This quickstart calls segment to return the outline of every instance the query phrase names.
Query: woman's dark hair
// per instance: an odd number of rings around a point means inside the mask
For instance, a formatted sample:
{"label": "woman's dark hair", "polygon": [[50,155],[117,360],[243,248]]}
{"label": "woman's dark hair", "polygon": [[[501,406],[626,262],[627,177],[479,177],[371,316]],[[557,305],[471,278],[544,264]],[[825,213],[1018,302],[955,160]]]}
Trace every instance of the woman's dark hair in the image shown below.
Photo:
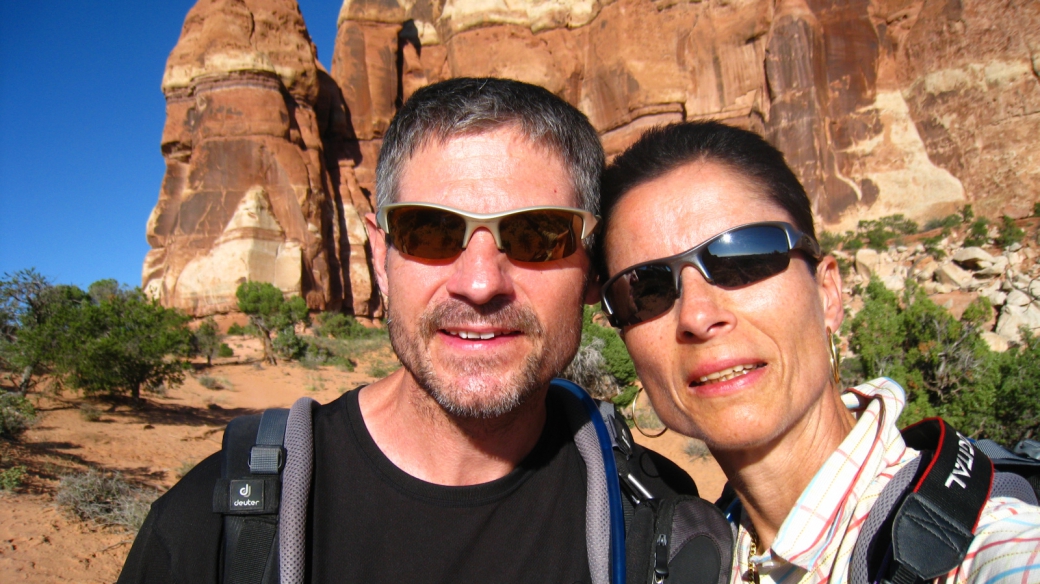
{"label": "woman's dark hair", "polygon": [[710,162],[722,165],[761,188],[768,199],[790,215],[797,229],[816,240],[810,201],[802,185],[786,163],[782,153],[755,133],[712,121],[686,122],[654,128],[643,134],[640,139],[612,161],[602,176],[600,237],[596,238],[597,249],[594,258],[602,282],[607,276],[606,259],[602,248],[614,208],[627,192],[642,184],[656,179],[684,165],[696,162]]}

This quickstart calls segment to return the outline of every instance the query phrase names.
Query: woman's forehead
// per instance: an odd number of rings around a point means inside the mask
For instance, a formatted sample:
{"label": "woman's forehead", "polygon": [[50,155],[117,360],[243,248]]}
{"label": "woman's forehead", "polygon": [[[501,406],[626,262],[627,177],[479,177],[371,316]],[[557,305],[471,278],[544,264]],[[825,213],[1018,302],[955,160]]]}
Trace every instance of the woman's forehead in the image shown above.
{"label": "woman's forehead", "polygon": [[715,163],[695,162],[678,168],[663,176],[639,185],[626,193],[612,211],[605,242],[608,265],[613,269],[682,252],[725,230],[738,225],[762,221],[792,221],[788,213],[769,199],[759,186],[728,168]]}

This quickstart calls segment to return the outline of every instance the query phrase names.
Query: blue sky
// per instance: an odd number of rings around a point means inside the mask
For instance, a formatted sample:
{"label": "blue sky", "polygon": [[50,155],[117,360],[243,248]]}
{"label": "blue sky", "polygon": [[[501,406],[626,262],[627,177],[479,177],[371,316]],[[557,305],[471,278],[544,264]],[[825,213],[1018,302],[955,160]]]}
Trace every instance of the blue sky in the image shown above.
{"label": "blue sky", "polygon": [[[99,279],[112,278],[133,286],[140,285],[141,264],[149,248],[144,234],[147,218],[157,200],[164,169],[159,143],[165,118],[165,103],[160,86],[167,56],[177,42],[184,19],[194,2],[189,0],[64,0],[0,1],[0,274],[33,267],[56,283],[69,283],[84,287]],[[299,4],[323,65],[330,66],[341,0],[300,0]]]}

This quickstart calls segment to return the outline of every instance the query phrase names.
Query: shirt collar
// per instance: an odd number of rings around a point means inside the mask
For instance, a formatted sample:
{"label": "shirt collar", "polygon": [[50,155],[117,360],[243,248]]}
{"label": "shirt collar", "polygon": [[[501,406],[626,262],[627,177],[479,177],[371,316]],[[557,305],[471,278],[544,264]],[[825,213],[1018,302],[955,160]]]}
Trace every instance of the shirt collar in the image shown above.
{"label": "shirt collar", "polygon": [[849,434],[828,458],[806,488],[781,526],[770,550],[771,555],[809,571],[837,537],[843,537],[847,531],[857,505],[867,488],[887,465],[895,463],[903,453],[905,445],[895,423],[905,404],[904,390],[890,378],[878,378],[846,391],[858,397],[865,407],[858,411],[856,423]]}

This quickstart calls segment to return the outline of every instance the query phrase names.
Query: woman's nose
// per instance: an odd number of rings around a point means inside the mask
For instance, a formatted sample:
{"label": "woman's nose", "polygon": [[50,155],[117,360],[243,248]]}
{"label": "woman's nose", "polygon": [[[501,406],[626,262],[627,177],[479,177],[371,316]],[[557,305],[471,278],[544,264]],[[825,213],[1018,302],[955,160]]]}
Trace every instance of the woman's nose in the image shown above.
{"label": "woman's nose", "polygon": [[700,272],[694,266],[686,266],[681,273],[682,290],[678,302],[678,315],[677,336],[679,341],[693,342],[707,340],[725,333],[736,325],[736,316],[728,307],[729,303],[724,302],[724,296],[728,291],[708,283]]}

